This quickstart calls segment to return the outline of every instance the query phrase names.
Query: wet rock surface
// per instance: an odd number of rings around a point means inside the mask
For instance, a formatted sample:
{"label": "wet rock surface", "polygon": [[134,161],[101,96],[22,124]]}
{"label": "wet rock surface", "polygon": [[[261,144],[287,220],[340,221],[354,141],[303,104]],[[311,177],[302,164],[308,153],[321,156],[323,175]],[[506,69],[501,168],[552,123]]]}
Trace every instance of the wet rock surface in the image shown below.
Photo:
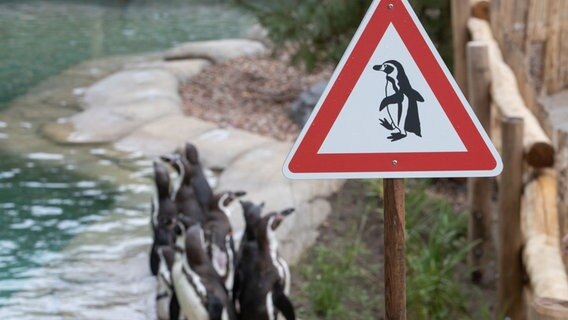
{"label": "wet rock surface", "polygon": [[263,54],[267,51],[265,46],[260,42],[254,40],[242,39],[226,39],[222,40],[193,42],[180,45],[169,50],[164,53],[165,60],[196,59],[206,59],[217,63],[245,56],[250,56]]}

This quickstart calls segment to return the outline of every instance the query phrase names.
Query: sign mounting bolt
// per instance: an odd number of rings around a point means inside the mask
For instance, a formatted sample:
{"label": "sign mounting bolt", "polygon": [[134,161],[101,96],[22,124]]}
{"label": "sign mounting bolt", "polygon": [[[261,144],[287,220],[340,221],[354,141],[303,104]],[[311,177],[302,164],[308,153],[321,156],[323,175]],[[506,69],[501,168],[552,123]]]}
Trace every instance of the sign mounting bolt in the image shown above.
{"label": "sign mounting bolt", "polygon": [[398,162],[397,160],[393,160],[392,163],[393,166],[397,166]]}
{"label": "sign mounting bolt", "polygon": [[394,8],[394,4],[390,3],[391,4],[387,4],[389,5],[387,6],[389,10],[392,10]]}

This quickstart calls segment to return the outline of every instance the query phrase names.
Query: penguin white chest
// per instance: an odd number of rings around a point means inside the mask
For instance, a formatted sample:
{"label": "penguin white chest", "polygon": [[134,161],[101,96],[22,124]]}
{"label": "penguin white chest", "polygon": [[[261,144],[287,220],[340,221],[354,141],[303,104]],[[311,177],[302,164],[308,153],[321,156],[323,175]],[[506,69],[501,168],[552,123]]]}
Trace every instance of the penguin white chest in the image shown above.
{"label": "penguin white chest", "polygon": [[171,283],[169,282],[170,274],[164,262],[161,262],[159,271],[158,276],[158,287],[156,301],[156,307],[159,320],[170,318],[169,311],[169,307],[172,297],[172,292]]}
{"label": "penguin white chest", "polygon": [[196,289],[189,280],[186,275],[187,272],[184,272],[184,267],[183,262],[176,259],[172,269],[172,274],[174,281],[174,286],[178,301],[180,306],[181,312],[186,319],[191,320],[209,320],[208,312],[204,306]]}

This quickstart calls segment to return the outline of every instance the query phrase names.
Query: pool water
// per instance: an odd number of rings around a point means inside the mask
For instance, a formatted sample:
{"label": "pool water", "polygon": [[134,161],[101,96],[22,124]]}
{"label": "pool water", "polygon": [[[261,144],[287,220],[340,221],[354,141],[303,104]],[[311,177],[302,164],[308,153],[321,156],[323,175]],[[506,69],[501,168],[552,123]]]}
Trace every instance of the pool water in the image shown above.
{"label": "pool water", "polygon": [[87,59],[164,49],[179,43],[195,40],[227,38],[243,36],[253,22],[253,18],[231,4],[231,0],[68,0],[0,0],[0,107],[15,97],[24,93],[33,85],[48,76],[56,74],[74,64]]}
{"label": "pool water", "polygon": [[[159,51],[180,43],[194,40],[242,37],[255,22],[253,17],[232,4],[232,0],[42,0],[0,0],[0,319],[88,319],[118,318],[125,319],[148,319],[155,314],[146,301],[154,287],[152,278],[148,276],[145,247],[149,244],[149,212],[151,161],[134,158],[117,163],[105,159],[106,146],[75,147],[56,145],[41,137],[39,128],[44,124],[76,112],[75,107],[50,96],[58,87],[57,80],[68,91],[84,85],[86,71],[76,75],[61,72],[83,61],[118,55]],[[126,280],[122,265],[130,267]],[[83,68],[92,71],[97,68]]]}
{"label": "pool water", "polygon": [[20,280],[29,277],[29,270],[61,258],[58,253],[71,237],[84,230],[85,226],[99,220],[113,204],[117,191],[112,185],[84,177],[60,166],[45,165],[43,159],[57,156],[38,153],[24,159],[0,151],[2,162],[0,174],[0,252],[0,307],[3,299],[20,289]]}

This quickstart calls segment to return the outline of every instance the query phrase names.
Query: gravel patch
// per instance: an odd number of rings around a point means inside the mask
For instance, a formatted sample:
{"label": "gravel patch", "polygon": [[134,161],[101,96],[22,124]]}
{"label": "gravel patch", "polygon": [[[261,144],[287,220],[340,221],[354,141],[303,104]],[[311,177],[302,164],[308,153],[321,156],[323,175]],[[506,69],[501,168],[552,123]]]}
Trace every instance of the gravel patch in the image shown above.
{"label": "gravel patch", "polygon": [[332,66],[326,66],[310,74],[298,67],[290,66],[290,62],[284,57],[257,56],[240,58],[211,66],[189,81],[181,86],[181,92],[184,112],[188,115],[216,123],[224,127],[235,127],[262,135],[269,136],[281,141],[293,141],[301,129],[293,121],[289,116],[289,105],[304,91],[317,82],[329,79],[333,70]]}

